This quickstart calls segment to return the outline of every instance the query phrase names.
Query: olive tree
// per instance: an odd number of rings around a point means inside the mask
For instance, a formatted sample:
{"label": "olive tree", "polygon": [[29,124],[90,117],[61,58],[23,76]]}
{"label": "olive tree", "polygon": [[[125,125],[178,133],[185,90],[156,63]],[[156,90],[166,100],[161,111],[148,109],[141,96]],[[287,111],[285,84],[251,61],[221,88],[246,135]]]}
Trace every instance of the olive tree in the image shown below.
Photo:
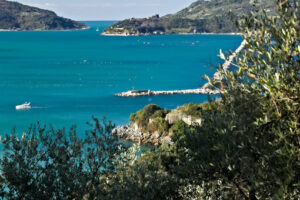
{"label": "olive tree", "polygon": [[90,125],[94,128],[86,133],[84,139],[77,136],[76,126],[70,128],[69,133],[64,129],[55,130],[51,127],[48,131],[45,126],[42,126],[38,123],[34,125],[25,133],[21,137],[15,134],[7,135],[1,140],[3,154],[0,161],[0,167],[1,175],[0,179],[1,187],[1,197],[5,199],[22,199],[26,200],[35,199],[95,199],[103,197],[107,195],[105,190],[107,183],[103,181],[103,177],[115,172],[118,168],[117,162],[120,158],[120,154],[126,149],[117,139],[111,136],[111,131],[114,126],[109,122],[103,121],[103,125],[94,117],[94,122]]}
{"label": "olive tree", "polygon": [[[189,183],[187,187],[181,187],[180,192],[184,195],[193,195],[197,194],[199,199],[247,199],[251,200],[260,199],[300,199],[300,126],[299,122],[300,110],[300,73],[300,32],[298,2],[290,0],[283,1],[279,0],[277,4],[278,8],[278,16],[268,16],[266,12],[262,14],[252,14],[240,22],[240,26],[244,32],[243,37],[247,44],[245,49],[238,54],[233,64],[235,68],[229,72],[221,68],[218,73],[222,76],[223,94],[216,110],[202,114],[204,121],[202,127],[198,127],[196,131],[186,132],[184,137],[178,142],[176,147],[171,147],[171,151],[179,152],[179,159],[186,158],[184,163],[179,164],[175,172],[190,169],[184,174],[179,174]],[[221,82],[211,79],[210,84],[217,88]],[[181,153],[182,148],[187,150]]]}
{"label": "olive tree", "polygon": [[[174,145],[161,147],[156,151],[147,153],[140,158],[140,162],[135,163],[136,170],[131,173],[122,173],[122,180],[128,179],[119,191],[131,191],[127,186],[143,174],[147,176],[147,182],[139,182],[153,187],[136,187],[141,189],[142,193],[134,193],[141,195],[151,191],[152,195],[159,194],[161,199],[243,199],[247,200],[266,199],[300,199],[300,136],[299,125],[300,108],[299,104],[300,82],[299,78],[300,66],[300,37],[299,14],[297,1],[277,1],[278,11],[278,16],[268,16],[266,12],[253,13],[239,24],[243,31],[243,38],[246,42],[246,48],[239,53],[232,64],[236,67],[230,71],[225,71],[221,66],[218,72],[223,79],[210,80],[211,87],[218,87],[221,80],[224,86],[221,99],[212,103],[214,109],[200,110],[199,114],[203,120],[202,126],[192,127],[179,129],[173,138]],[[164,178],[160,182],[150,178],[158,174]],[[143,169],[141,174],[138,169]]]}

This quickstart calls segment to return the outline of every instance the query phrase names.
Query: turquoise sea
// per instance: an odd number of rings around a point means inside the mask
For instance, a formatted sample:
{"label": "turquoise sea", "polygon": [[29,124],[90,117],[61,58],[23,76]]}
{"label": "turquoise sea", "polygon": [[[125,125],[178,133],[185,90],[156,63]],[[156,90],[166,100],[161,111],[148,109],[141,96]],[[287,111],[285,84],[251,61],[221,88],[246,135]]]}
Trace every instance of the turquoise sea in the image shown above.
{"label": "turquoise sea", "polygon": [[[230,49],[235,50],[242,40],[240,36],[218,35],[173,35],[126,37],[120,37],[100,36],[100,32],[96,32],[97,26],[102,30],[113,22],[85,22],[93,29],[76,31],[7,32],[0,32],[0,134],[9,133],[14,125],[19,133],[27,130],[29,125],[38,121],[45,124],[53,124],[55,128],[69,127],[74,124],[78,125],[78,130],[82,132],[89,127],[84,123],[91,120],[92,115],[100,118],[104,115],[110,120],[117,124],[126,124],[130,114],[142,108],[149,103],[154,103],[167,108],[172,109],[185,103],[192,102],[199,103],[207,100],[207,95],[187,95],[157,96],[130,98],[115,97],[114,93],[126,91],[133,88],[138,89],[164,90],[197,88],[206,82],[200,78],[206,74],[211,75],[216,71],[216,67],[221,61],[218,57],[219,49],[226,51]],[[32,102],[33,109],[24,111],[16,111],[14,107],[27,101]]]}

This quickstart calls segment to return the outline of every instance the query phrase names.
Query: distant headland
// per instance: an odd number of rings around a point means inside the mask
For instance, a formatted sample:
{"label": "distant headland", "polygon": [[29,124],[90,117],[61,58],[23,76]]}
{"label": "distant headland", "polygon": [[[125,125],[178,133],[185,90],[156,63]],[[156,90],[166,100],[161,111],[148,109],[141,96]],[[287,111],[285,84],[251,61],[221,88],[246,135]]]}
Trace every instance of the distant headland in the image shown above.
{"label": "distant headland", "polygon": [[4,0],[0,0],[0,31],[24,31],[28,30],[32,31],[55,30],[71,30],[88,29],[89,27],[82,23],[78,22],[72,20],[57,16],[54,12],[33,7],[21,4],[17,2],[13,2]]}
{"label": "distant headland", "polygon": [[255,11],[259,8],[264,8],[268,15],[276,15],[275,9],[276,7],[272,0],[260,0],[255,5],[252,1],[246,0],[213,0],[209,1],[201,0],[197,0],[188,7],[174,14],[167,15],[162,17],[156,15],[146,18],[133,18],[124,20],[116,23],[108,27],[103,31],[102,35],[115,36],[126,36],[149,35],[174,34],[235,34],[240,32],[236,27],[234,21],[243,17],[248,13],[252,11]]}

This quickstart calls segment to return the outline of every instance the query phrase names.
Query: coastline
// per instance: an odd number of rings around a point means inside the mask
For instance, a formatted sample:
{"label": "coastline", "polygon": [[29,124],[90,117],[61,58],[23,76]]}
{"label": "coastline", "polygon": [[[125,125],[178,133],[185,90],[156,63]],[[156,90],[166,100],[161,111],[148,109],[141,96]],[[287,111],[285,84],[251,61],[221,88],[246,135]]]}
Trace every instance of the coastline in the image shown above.
{"label": "coastline", "polygon": [[0,32],[30,32],[32,31],[37,32],[41,32],[56,31],[78,31],[85,30],[89,30],[92,28],[90,27],[82,27],[84,28],[70,29],[65,29],[49,30],[24,30],[8,29],[0,29]]}
{"label": "coastline", "polygon": [[101,36],[105,36],[122,37],[126,37],[135,36],[133,37],[142,36],[146,36],[163,35],[242,35],[242,33],[237,33],[231,32],[233,33],[183,33],[167,34],[129,34],[121,33],[119,34],[101,33]]}

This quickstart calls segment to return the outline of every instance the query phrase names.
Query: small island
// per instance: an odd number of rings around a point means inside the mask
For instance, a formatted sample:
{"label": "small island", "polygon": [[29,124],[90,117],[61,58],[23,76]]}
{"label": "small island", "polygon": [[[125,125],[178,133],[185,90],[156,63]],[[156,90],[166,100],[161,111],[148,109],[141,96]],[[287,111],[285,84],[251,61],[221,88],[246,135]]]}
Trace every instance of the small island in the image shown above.
{"label": "small island", "polygon": [[21,4],[17,2],[13,2],[4,0],[0,0],[0,31],[33,31],[56,30],[73,30],[88,29],[89,27],[82,23],[61,17],[57,16],[54,12],[25,5]]}

